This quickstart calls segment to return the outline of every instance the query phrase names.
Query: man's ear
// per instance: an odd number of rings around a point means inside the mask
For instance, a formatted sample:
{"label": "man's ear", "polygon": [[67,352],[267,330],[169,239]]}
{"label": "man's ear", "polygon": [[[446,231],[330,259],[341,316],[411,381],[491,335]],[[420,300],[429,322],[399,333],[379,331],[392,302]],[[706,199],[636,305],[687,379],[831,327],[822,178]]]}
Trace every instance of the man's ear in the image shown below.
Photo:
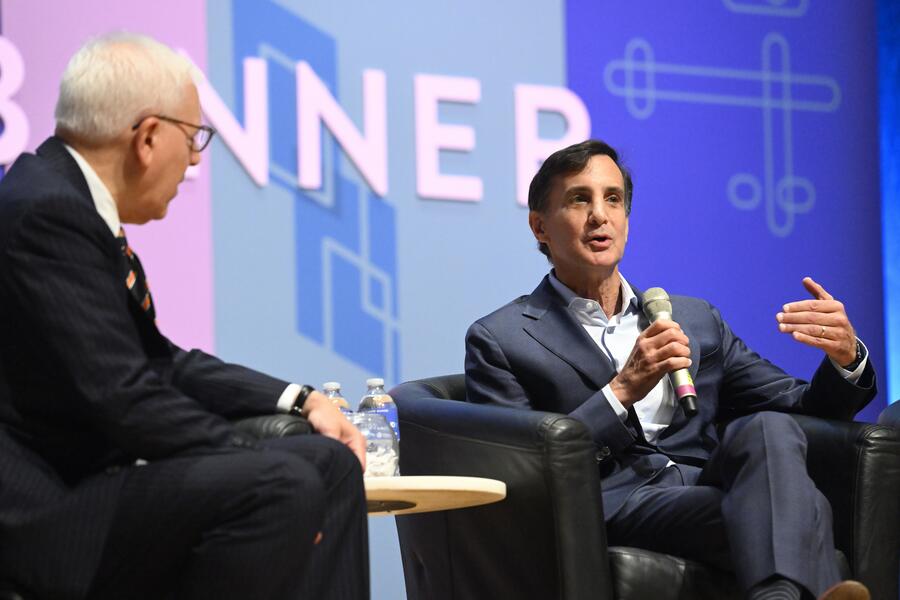
{"label": "man's ear", "polygon": [[530,211],[528,219],[530,227],[536,240],[540,242],[546,243],[546,235],[544,231],[544,222],[541,213],[534,211]]}
{"label": "man's ear", "polygon": [[138,162],[146,169],[152,161],[153,155],[159,144],[160,120],[154,117],[148,117],[142,120],[132,136],[131,147]]}

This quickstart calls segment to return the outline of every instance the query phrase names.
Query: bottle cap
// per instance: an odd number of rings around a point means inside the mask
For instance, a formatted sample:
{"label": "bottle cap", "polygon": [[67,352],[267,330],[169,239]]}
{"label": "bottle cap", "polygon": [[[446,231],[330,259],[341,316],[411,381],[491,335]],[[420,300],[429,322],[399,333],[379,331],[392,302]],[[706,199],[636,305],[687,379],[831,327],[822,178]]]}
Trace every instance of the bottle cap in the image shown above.
{"label": "bottle cap", "polygon": [[339,391],[341,386],[339,382],[331,381],[323,383],[323,390],[328,391]]}
{"label": "bottle cap", "polygon": [[366,380],[366,385],[369,387],[379,387],[384,385],[384,381],[383,378],[370,378]]}

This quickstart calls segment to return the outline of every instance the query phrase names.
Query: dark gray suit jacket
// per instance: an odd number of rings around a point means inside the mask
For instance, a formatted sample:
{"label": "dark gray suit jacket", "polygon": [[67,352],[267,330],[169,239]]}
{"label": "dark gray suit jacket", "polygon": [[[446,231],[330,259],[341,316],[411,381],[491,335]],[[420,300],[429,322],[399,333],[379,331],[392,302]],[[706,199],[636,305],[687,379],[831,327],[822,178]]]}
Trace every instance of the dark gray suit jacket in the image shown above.
{"label": "dark gray suit jacket", "polygon": [[[229,425],[228,419],[271,413],[287,383],[243,367],[227,364],[200,351],[182,351],[163,336],[126,289],[124,281],[129,266],[109,228],[96,211],[83,175],[59,139],[49,138],[34,155],[22,154],[0,183],[0,577],[14,578],[40,595],[83,595],[95,570],[124,475],[121,469],[139,457],[152,460],[254,443]],[[34,566],[41,565],[39,582]]]}
{"label": "dark gray suit jacket", "polygon": [[612,409],[601,390],[616,374],[614,366],[580,325],[546,277],[535,290],[475,322],[466,335],[466,380],[468,401],[562,413],[578,418],[587,426],[597,446],[603,485],[602,489],[605,519],[611,519],[631,492],[654,477],[671,460],[685,466],[684,470],[696,476],[718,443],[716,422],[730,416],[765,410],[803,413],[850,420],[875,394],[875,377],[870,361],[857,385],[846,382],[825,358],[810,383],[795,379],[750,350],[729,328],[716,309],[701,299],[672,296],[673,313],[690,341],[692,364],[690,369],[698,395],[698,415],[688,420],[680,409],[654,445],[646,442],[633,409],[624,424]]}

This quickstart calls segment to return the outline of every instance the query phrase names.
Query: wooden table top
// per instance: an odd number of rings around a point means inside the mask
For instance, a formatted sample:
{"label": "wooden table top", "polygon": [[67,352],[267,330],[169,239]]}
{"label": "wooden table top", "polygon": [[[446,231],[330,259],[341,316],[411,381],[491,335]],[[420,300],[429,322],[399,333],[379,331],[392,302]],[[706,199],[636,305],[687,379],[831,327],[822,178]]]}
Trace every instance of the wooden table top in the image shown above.
{"label": "wooden table top", "polygon": [[364,479],[369,515],[396,515],[456,509],[481,505],[499,501],[506,497],[506,484],[498,480],[474,477],[440,476],[400,476],[396,477],[368,477]]}

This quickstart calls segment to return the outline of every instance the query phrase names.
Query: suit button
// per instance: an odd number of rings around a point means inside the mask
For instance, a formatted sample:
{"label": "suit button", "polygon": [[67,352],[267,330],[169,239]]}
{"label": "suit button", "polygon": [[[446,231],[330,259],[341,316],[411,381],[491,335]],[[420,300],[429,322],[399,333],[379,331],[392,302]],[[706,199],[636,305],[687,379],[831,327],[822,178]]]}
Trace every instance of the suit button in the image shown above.
{"label": "suit button", "polygon": [[114,466],[110,466],[105,469],[105,473],[108,475],[115,475],[120,472],[121,468],[121,467],[117,465],[112,465]]}
{"label": "suit button", "polygon": [[610,456],[611,453],[609,448],[606,445],[598,450],[595,456],[597,463],[601,462]]}

